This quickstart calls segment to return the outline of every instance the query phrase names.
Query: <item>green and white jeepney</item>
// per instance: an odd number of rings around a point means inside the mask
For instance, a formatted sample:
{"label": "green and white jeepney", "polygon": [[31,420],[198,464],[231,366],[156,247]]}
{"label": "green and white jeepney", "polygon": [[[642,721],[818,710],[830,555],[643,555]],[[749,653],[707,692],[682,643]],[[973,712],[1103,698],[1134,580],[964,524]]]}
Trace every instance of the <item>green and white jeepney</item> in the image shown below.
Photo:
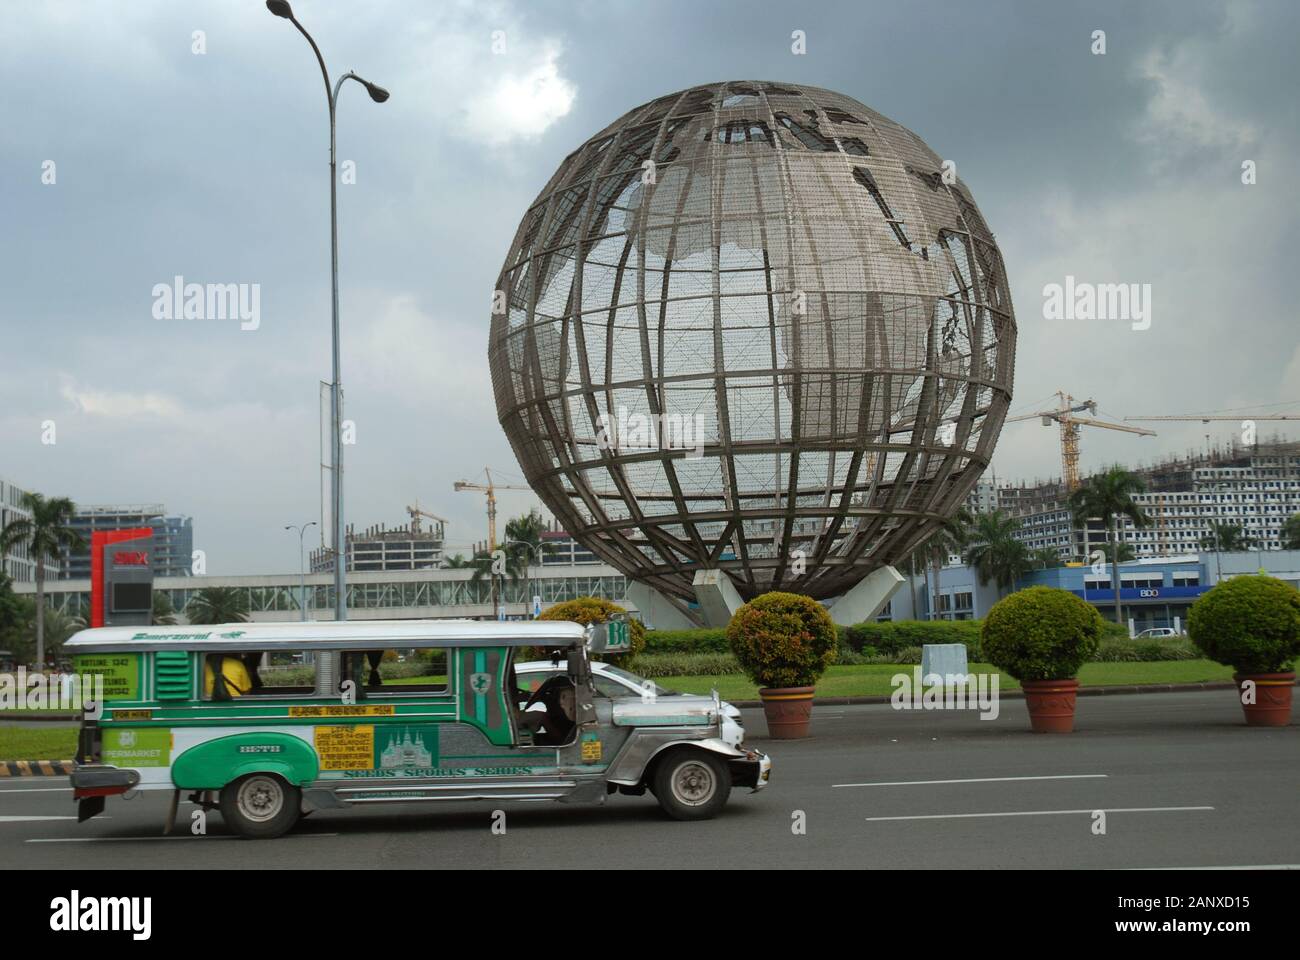
{"label": "green and white jeepney", "polygon": [[[81,631],[64,644],[79,674],[104,677],[103,703],[84,715],[72,785],[82,822],[103,811],[106,797],[148,790],[173,791],[165,830],[170,830],[182,793],[206,809],[218,809],[231,830],[245,837],[277,837],[291,828],[304,812],[369,804],[479,800],[603,801],[608,794],[652,792],[668,815],[685,820],[710,818],[720,811],[734,785],[759,790],[769,781],[770,759],[745,745],[739,719],[725,715],[716,696],[602,698],[591,681],[589,653],[614,652],[625,640],[626,628],[557,622],[508,623],[440,620],[265,623],[178,627],[111,627]],[[519,690],[513,660],[527,647],[567,667],[536,690]],[[416,676],[383,680],[381,666],[402,658],[404,671]],[[248,690],[226,681],[232,667],[250,680]]]}

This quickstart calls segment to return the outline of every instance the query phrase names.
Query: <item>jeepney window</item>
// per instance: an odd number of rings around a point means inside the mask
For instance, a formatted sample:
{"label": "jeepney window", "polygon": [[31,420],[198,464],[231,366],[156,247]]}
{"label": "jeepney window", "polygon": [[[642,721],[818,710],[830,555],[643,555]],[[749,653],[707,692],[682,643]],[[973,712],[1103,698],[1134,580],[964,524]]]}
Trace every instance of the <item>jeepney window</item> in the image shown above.
{"label": "jeepney window", "polygon": [[[205,654],[204,662],[203,697],[214,701],[251,696],[295,696],[310,695],[315,692],[316,666],[313,654],[301,651],[230,651],[219,654]],[[222,679],[221,685],[214,684],[214,678],[219,675]]]}
{"label": "jeepney window", "polygon": [[341,658],[340,682],[352,681],[359,694],[366,698],[448,692],[448,658],[446,649],[431,648],[401,649],[345,652]]}

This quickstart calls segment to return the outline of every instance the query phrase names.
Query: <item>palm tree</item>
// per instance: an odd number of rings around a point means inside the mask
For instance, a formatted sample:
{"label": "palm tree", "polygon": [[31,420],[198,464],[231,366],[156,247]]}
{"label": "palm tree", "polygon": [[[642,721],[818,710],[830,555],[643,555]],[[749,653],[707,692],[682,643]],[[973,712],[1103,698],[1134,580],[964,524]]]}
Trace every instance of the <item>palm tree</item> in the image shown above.
{"label": "palm tree", "polygon": [[1253,541],[1245,535],[1244,529],[1240,525],[1216,521],[1211,523],[1210,528],[1211,532],[1201,539],[1200,544],[1203,549],[1229,553],[1240,552],[1246,552],[1253,548]]}
{"label": "palm tree", "polygon": [[1115,612],[1116,624],[1122,623],[1119,565],[1120,561],[1119,517],[1127,518],[1135,528],[1142,529],[1150,525],[1150,518],[1133,499],[1133,494],[1145,491],[1145,485],[1140,477],[1118,465],[1114,465],[1103,472],[1093,476],[1069,495],[1069,502],[1076,524],[1085,528],[1089,519],[1100,519],[1107,524],[1108,541],[1111,545]]}
{"label": "palm tree", "polygon": [[966,559],[974,567],[982,586],[992,579],[1001,591],[1009,590],[1031,567],[1028,549],[1015,535],[1021,527],[1019,519],[1009,516],[999,509],[977,516],[968,535]]}
{"label": "palm tree", "polygon": [[0,648],[11,649],[17,658],[22,658],[20,648],[24,648],[27,642],[24,636],[25,626],[28,621],[28,608],[30,601],[13,592],[11,578],[0,569]]}
{"label": "palm tree", "polygon": [[185,616],[190,623],[208,625],[229,623],[246,622],[248,618],[248,600],[245,592],[235,587],[209,587],[198,591],[189,601],[185,608]]}
{"label": "palm tree", "polygon": [[0,558],[20,544],[26,546],[30,557],[35,561],[36,607],[35,622],[37,667],[41,669],[44,665],[45,601],[45,567],[47,560],[66,550],[70,552],[83,550],[86,545],[81,535],[68,524],[76,511],[73,501],[65,497],[45,498],[42,494],[25,492],[20,503],[30,516],[21,516],[9,522],[0,532]]}
{"label": "palm tree", "polygon": [[446,558],[444,562],[445,567],[449,569],[459,569],[471,566],[471,561],[462,554],[458,553]]}
{"label": "palm tree", "polygon": [[916,588],[915,580],[918,566],[924,571],[927,561],[926,549],[925,544],[911,551],[907,558],[908,572],[908,583],[910,595],[911,615],[913,619],[918,619]]}
{"label": "palm tree", "polygon": [[545,529],[545,521],[539,511],[534,508],[529,513],[508,521],[505,530],[506,537],[503,548],[507,556],[508,567],[516,568],[512,571],[512,579],[518,579],[517,571],[521,569],[526,573],[527,567],[534,557],[540,560],[541,546],[541,534]]}
{"label": "palm tree", "polygon": [[177,621],[174,608],[168,594],[160,591],[155,591],[152,595],[151,625],[175,625]]}
{"label": "palm tree", "polygon": [[941,590],[941,570],[949,555],[962,552],[965,545],[973,516],[963,507],[952,517],[942,523],[928,541],[934,573],[934,589],[931,596],[930,619],[934,619],[939,610],[939,602]]}
{"label": "palm tree", "polygon": [[489,598],[495,618],[497,608],[497,579],[493,571],[494,560],[493,554],[485,549],[476,550],[472,558],[465,565],[474,569],[470,579],[470,584],[479,585],[486,576],[489,586]]}
{"label": "palm tree", "polygon": [[50,609],[45,612],[44,626],[45,638],[49,653],[57,658],[57,654],[65,641],[87,626],[85,619],[75,613],[66,613],[57,609]]}
{"label": "palm tree", "polygon": [[1030,552],[1028,558],[1031,569],[1053,569],[1063,565],[1058,552],[1055,548],[1047,547],[1040,547]]}
{"label": "palm tree", "polygon": [[1288,550],[1300,550],[1300,512],[1288,518],[1282,525],[1281,532],[1282,548]]}

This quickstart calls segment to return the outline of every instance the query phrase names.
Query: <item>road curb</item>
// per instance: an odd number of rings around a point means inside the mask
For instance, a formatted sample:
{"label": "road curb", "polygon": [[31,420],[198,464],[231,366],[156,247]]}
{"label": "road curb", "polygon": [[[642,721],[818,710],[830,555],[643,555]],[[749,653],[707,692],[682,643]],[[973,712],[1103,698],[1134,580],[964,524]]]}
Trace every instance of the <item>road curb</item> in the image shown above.
{"label": "road curb", "polygon": [[71,774],[76,766],[76,762],[72,760],[18,760],[16,761],[0,761],[0,778],[48,776],[66,776]]}
{"label": "road curb", "polygon": [[[1077,692],[1079,697],[1121,694],[1175,693],[1219,690],[1237,690],[1237,684],[1231,680],[1182,684],[1156,684],[1080,687]],[[813,706],[835,706],[885,704],[892,702],[892,694],[855,697],[814,697]],[[762,700],[735,700],[730,702],[737,707],[748,708],[758,708],[763,706]],[[999,697],[1005,699],[1024,699],[1023,690],[1017,690],[999,691]]]}

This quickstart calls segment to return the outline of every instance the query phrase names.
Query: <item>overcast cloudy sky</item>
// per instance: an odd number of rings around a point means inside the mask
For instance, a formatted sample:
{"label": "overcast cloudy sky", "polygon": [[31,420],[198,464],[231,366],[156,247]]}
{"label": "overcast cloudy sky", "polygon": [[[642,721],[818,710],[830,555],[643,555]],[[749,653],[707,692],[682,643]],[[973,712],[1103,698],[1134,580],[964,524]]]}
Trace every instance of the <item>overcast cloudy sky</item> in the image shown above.
{"label": "overcast cloudy sky", "polygon": [[[485,357],[491,289],[521,215],[565,155],[628,108],[695,83],[735,78],[804,82],[844,92],[912,129],[958,168],[998,237],[1007,262],[1020,331],[1013,413],[1037,409],[1057,388],[1096,398],[1111,417],[1300,403],[1296,302],[1300,68],[1294,55],[1300,9],[1292,2],[745,2],[363,3],[294,0],[335,75],[351,69],[391,89],[390,102],[375,106],[355,84],[340,97],[339,158],[355,162],[356,182],[340,188],[343,379],[358,441],[348,449],[347,517],[357,525],[402,523],[411,501],[450,518],[453,546],[485,537],[482,496],[452,492],[452,482],[492,466],[515,478],[519,471],[496,420]],[[159,502],[191,516],[211,574],[296,571],[296,544],[282,525],[319,516],[317,381],[329,379],[328,138],[322,79],[306,42],[258,0],[2,2],[0,36],[0,477],[84,503]],[[1045,321],[1042,288],[1070,274],[1084,281],[1151,283],[1153,323]],[[189,282],[260,283],[260,327],[243,331],[236,320],[155,319],[152,289],[179,274]],[[1059,474],[1057,434],[1033,421],[1006,428],[993,463],[999,480]],[[1205,443],[1199,422],[1143,438],[1094,430],[1083,435],[1085,471],[1113,459],[1135,461]],[[501,495],[507,516],[536,501],[522,493]],[[806,32],[807,54],[791,54],[791,31]],[[1255,161],[1258,183],[1241,184],[1242,161]],[[1106,31],[1106,55],[1090,53],[1096,29]],[[57,443],[42,443],[43,422],[53,420]],[[504,31],[505,53],[492,53],[493,31]]]}

